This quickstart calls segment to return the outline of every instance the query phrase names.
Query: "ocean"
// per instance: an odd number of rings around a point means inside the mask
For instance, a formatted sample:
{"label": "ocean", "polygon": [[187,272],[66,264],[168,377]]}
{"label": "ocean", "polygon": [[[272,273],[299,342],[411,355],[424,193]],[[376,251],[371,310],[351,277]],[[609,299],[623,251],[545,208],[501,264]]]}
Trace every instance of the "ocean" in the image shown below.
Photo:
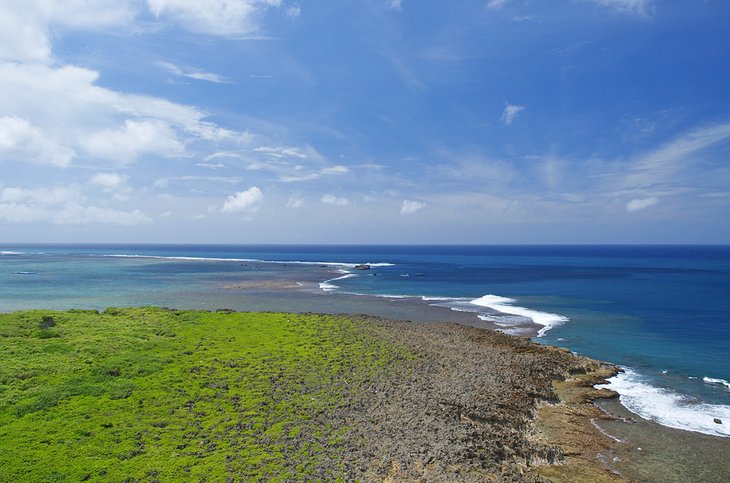
{"label": "ocean", "polygon": [[[624,371],[606,385],[620,394],[620,402],[635,414],[666,426],[730,438],[730,246],[289,246],[99,245],[0,245],[0,310],[92,308],[103,309],[109,306],[157,305],[178,308],[350,312],[367,312],[375,298],[386,303],[413,300],[439,314],[446,310],[472,315],[508,333],[533,336],[538,343],[564,346],[579,354],[621,365]],[[368,270],[355,270],[356,264],[368,264]]]}

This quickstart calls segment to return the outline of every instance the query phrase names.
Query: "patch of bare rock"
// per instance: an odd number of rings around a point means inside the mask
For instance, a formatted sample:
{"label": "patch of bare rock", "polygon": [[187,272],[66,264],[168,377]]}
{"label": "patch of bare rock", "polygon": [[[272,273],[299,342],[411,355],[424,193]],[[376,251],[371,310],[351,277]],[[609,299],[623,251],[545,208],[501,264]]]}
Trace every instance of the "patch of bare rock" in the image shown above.
{"label": "patch of bare rock", "polygon": [[617,367],[574,355],[563,349],[539,345],[527,339],[455,324],[424,324],[390,321],[369,317],[363,321],[373,325],[380,336],[405,347],[417,357],[403,363],[385,377],[377,377],[353,389],[351,398],[334,414],[327,416],[333,425],[352,427],[344,443],[344,460],[338,463],[348,478],[371,481],[622,481],[618,476],[601,467],[596,458],[612,441],[597,430],[590,420],[606,416],[592,404],[593,398],[611,396],[610,392],[594,390],[592,385],[616,373]]}

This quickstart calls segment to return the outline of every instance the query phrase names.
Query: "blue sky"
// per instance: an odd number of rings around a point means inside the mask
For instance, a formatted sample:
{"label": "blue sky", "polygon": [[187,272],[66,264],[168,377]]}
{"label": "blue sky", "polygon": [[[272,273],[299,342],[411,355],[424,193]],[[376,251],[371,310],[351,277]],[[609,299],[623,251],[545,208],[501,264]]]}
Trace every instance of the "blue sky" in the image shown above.
{"label": "blue sky", "polygon": [[482,0],[478,1],[352,0],[301,2],[278,0],[3,0],[0,4],[0,242],[389,243],[730,243],[730,2],[723,0]]}

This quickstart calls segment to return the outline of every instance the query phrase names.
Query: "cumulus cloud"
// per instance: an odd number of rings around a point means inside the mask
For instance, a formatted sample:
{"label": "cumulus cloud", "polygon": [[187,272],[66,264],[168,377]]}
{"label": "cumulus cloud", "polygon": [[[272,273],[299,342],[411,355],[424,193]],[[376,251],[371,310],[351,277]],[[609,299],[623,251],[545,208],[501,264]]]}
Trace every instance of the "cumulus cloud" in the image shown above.
{"label": "cumulus cloud", "polygon": [[75,156],[74,150],[64,145],[53,137],[46,134],[37,127],[32,125],[27,119],[14,116],[1,116],[0,121],[0,161],[28,161],[34,164],[44,164],[62,167],[67,167]]}
{"label": "cumulus cloud", "polygon": [[525,106],[515,105],[507,103],[505,108],[500,119],[507,126],[511,125],[516,118],[519,113],[525,109]]}
{"label": "cumulus cloud", "polygon": [[422,202],[410,200],[405,200],[401,203],[400,214],[405,215],[412,214],[426,207],[426,204]]}
{"label": "cumulus cloud", "polygon": [[281,6],[281,0],[210,0],[203,2],[196,0],[147,0],[151,12],[158,17],[169,17],[187,29],[193,32],[212,35],[233,37],[256,34],[259,30],[259,17],[263,11],[270,7],[277,7]]}
{"label": "cumulus cloud", "polygon": [[4,0],[0,5],[0,59],[15,61],[45,61],[50,59],[52,51],[48,32],[52,25],[60,25],[66,27],[80,29],[98,29],[130,24],[136,15],[134,2],[127,0],[66,0],[62,2],[55,0]]}
{"label": "cumulus cloud", "polygon": [[181,154],[185,148],[170,125],[161,120],[147,121],[138,121],[126,120],[123,126],[117,129],[112,129],[95,132],[83,143],[85,149],[91,156],[127,163],[134,161],[143,154],[154,154],[164,156],[172,156]]}
{"label": "cumulus cloud", "polygon": [[189,78],[216,83],[229,83],[230,81],[226,78],[217,74],[205,72],[195,69],[184,69],[172,63],[160,61],[154,64],[164,69],[175,76]]}
{"label": "cumulus cloud", "polygon": [[[85,153],[91,156],[95,163],[107,161],[129,163],[146,154],[169,156],[181,154],[188,143],[197,142],[217,145],[224,142],[236,146],[250,142],[252,136],[246,132],[233,132],[206,121],[204,114],[194,107],[174,103],[160,98],[122,93],[96,85],[98,73],[88,69],[72,66],[53,67],[40,64],[0,63],[0,112],[8,113],[2,120],[9,127],[5,131],[20,139],[12,143],[14,151],[20,149],[27,154],[26,159],[33,162],[67,166],[73,158]],[[6,139],[3,157],[7,158],[11,143]]]}
{"label": "cumulus cloud", "polygon": [[626,210],[631,213],[645,209],[654,205],[658,203],[659,199],[655,197],[649,197],[651,198],[637,199],[632,199],[626,206]]}
{"label": "cumulus cloud", "polygon": [[304,204],[304,200],[300,198],[295,197],[291,197],[288,201],[286,205],[289,208],[301,208]]}
{"label": "cumulus cloud", "polygon": [[245,191],[235,193],[234,195],[230,195],[220,210],[225,213],[231,213],[245,211],[255,211],[263,198],[263,192],[258,187],[254,186]]}
{"label": "cumulus cloud", "polygon": [[121,188],[125,185],[127,180],[127,176],[116,173],[98,173],[89,180],[90,183],[101,187],[109,191]]}
{"label": "cumulus cloud", "polygon": [[90,205],[77,187],[61,187],[29,189],[10,187],[0,190],[0,219],[12,223],[28,223],[43,222],[64,225],[76,225],[99,224],[128,226],[151,222],[150,218],[138,210],[128,211]]}
{"label": "cumulus cloud", "polygon": [[333,195],[329,194],[322,195],[321,202],[324,204],[328,204],[338,206],[345,206],[349,205],[349,201],[347,198],[337,197]]}

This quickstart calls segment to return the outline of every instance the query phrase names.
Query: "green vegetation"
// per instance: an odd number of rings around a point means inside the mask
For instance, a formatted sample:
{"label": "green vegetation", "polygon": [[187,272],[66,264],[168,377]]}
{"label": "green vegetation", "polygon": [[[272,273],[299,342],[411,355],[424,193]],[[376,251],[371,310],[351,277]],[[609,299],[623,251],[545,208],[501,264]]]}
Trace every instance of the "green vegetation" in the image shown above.
{"label": "green vegetation", "polygon": [[351,402],[355,388],[399,366],[399,362],[410,356],[375,336],[371,325],[335,316],[255,313],[179,311],[156,308],[108,309],[100,315],[94,311],[29,311],[0,315],[0,481],[171,481],[230,481],[307,479],[328,470],[327,479],[341,477],[337,462],[349,428],[333,425],[326,415]]}

